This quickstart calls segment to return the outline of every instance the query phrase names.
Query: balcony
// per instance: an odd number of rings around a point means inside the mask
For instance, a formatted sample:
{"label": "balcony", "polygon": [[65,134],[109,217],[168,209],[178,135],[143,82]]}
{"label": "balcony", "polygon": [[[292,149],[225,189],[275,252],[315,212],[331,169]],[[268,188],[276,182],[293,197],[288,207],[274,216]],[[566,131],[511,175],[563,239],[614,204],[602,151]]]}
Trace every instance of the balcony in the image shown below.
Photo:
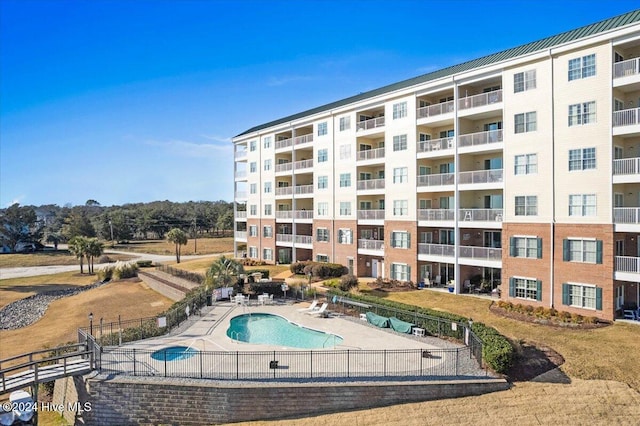
{"label": "balcony", "polygon": [[613,71],[613,75],[614,79],[617,79],[630,76],[634,76],[639,75],[640,71],[640,58],[633,58],[625,61],[614,63]]}
{"label": "balcony", "polygon": [[428,256],[442,257],[453,258],[455,254],[455,245],[440,244],[424,243],[419,243],[418,246],[418,254]]}
{"label": "balcony", "polygon": [[296,235],[295,238],[295,242],[296,244],[307,245],[312,245],[313,241],[313,237],[312,236],[302,235]]}
{"label": "balcony", "polygon": [[438,174],[417,175],[417,187],[429,187],[438,186],[453,185],[455,178],[454,173],[444,173]]}
{"label": "balcony", "polygon": [[238,179],[246,179],[247,177],[247,172],[245,171],[236,171],[235,174],[235,178]]}
{"label": "balcony", "polygon": [[479,186],[475,187],[460,188],[461,190],[468,189],[498,189],[502,187],[503,179],[503,169],[491,169],[489,170],[480,170],[464,172],[460,172],[458,181],[459,185],[466,185]]}
{"label": "balcony", "polygon": [[443,114],[452,113],[454,110],[454,101],[450,101],[427,106],[418,108],[417,111],[417,118],[428,118],[442,115]]}
{"label": "balcony", "polygon": [[314,187],[311,183],[311,185],[298,185],[294,187],[294,193],[297,195],[313,195],[314,191]]}
{"label": "balcony", "polygon": [[503,216],[503,209],[473,208],[463,208],[459,210],[459,221],[486,222],[502,222]]}
{"label": "balcony", "polygon": [[[503,132],[500,128],[499,130],[493,130],[461,135],[459,137],[458,143],[459,148],[484,146],[490,144],[503,142]],[[469,149],[464,151],[470,151]]]}
{"label": "balcony", "polygon": [[383,251],[384,249],[384,241],[382,240],[360,239],[358,241],[358,249],[367,250],[379,251]]}
{"label": "balcony", "polygon": [[624,256],[615,256],[614,261],[615,261],[614,270],[614,279],[619,280],[625,281],[636,282],[640,281],[640,257]]}
{"label": "balcony", "polygon": [[640,108],[633,108],[629,109],[616,111],[613,114],[613,136],[622,135],[636,135],[640,134],[640,124],[639,120],[640,114]]}
{"label": "balcony", "polygon": [[293,167],[293,163],[291,162],[288,162],[284,163],[276,164],[274,170],[276,173],[283,172],[288,172],[292,171]]}
{"label": "balcony", "polygon": [[613,183],[640,183],[640,157],[634,158],[617,159],[613,160]]}
{"label": "balcony", "polygon": [[502,266],[502,248],[496,248],[472,246],[459,246],[459,263],[476,266],[487,266],[501,268]]}
{"label": "balcony", "polygon": [[613,209],[613,216],[614,230],[617,232],[640,232],[640,207],[617,207]]}
{"label": "balcony", "polygon": [[356,161],[372,160],[377,159],[381,159],[385,157],[385,147],[381,148],[373,149],[368,150],[358,151],[356,155]]}
{"label": "balcony", "polygon": [[246,221],[247,216],[247,212],[245,211],[236,211],[236,216],[235,214],[236,219],[245,219]]}
{"label": "balcony", "polygon": [[367,120],[358,122],[356,125],[356,132],[364,131],[382,127],[385,125],[385,117],[384,116],[380,117],[374,118]]}
{"label": "balcony", "polygon": [[454,221],[454,209],[418,209],[418,220],[421,221],[437,222],[440,221]]}
{"label": "balcony", "polygon": [[313,168],[313,159],[307,159],[305,160],[297,161],[294,163],[294,169],[297,170],[309,168]]}
{"label": "balcony", "polygon": [[293,144],[296,145],[296,146],[313,142],[313,132],[309,134],[295,137],[293,140]]}
{"label": "balcony", "polygon": [[502,102],[502,90],[498,90],[471,96],[465,97],[458,100],[458,110],[465,110],[489,105]]}
{"label": "balcony", "polygon": [[[454,137],[445,137],[447,138],[442,138],[425,141],[418,142],[417,147],[417,153],[427,153],[438,154],[442,151],[452,149],[454,146]],[[442,154],[449,155],[451,154],[448,152]],[[427,156],[420,156],[423,158]]]}
{"label": "balcony", "polygon": [[235,199],[246,199],[247,197],[247,192],[245,191],[237,191],[235,195]]}
{"label": "balcony", "polygon": [[276,234],[276,242],[279,243],[292,243],[293,241],[293,234]]}
{"label": "balcony", "polygon": [[245,231],[236,231],[235,234],[235,240],[240,240],[246,242],[247,240],[247,232]]}
{"label": "balcony", "polygon": [[383,221],[385,217],[385,210],[373,210],[369,209],[371,210],[358,210],[357,214],[358,216],[358,220],[370,220]]}
{"label": "balcony", "polygon": [[357,190],[380,190],[385,188],[385,179],[370,179],[366,180],[357,180]]}
{"label": "balcony", "polygon": [[275,215],[276,219],[281,219],[290,220],[295,219],[304,220],[308,220],[313,219],[313,211],[301,210],[294,210],[296,211],[288,210],[276,210]]}
{"label": "balcony", "polygon": [[275,196],[289,196],[293,194],[293,187],[291,186],[287,186],[289,187],[279,187],[275,188]]}
{"label": "balcony", "polygon": [[237,151],[235,154],[235,161],[242,161],[247,159],[248,154],[246,150],[241,150],[243,151]]}
{"label": "balcony", "polygon": [[275,150],[284,149],[292,146],[293,144],[293,139],[291,138],[288,139],[280,140],[275,141],[274,148],[275,146]]}

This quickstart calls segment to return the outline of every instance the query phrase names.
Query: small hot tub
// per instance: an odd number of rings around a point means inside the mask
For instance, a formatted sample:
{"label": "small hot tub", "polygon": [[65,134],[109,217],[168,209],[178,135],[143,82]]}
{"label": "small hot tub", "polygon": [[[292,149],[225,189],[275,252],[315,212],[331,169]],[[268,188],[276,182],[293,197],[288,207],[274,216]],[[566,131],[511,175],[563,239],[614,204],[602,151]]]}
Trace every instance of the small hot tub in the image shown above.
{"label": "small hot tub", "polygon": [[190,358],[196,354],[198,350],[190,347],[182,346],[171,346],[156,351],[151,354],[151,357],[156,360],[165,361],[173,361],[184,360]]}

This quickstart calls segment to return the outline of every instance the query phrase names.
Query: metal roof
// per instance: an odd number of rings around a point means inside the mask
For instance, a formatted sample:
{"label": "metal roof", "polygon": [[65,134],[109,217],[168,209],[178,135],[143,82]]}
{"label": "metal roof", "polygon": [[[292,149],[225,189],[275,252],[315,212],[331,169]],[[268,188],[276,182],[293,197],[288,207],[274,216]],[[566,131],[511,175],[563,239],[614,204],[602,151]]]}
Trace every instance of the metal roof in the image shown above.
{"label": "metal roof", "polygon": [[636,10],[618,16],[549,37],[459,64],[385,86],[337,101],[291,115],[253,127],[235,136],[238,137],[274,126],[325,111],[340,107],[369,98],[459,73],[498,62],[539,51],[594,35],[640,21],[640,10]]}

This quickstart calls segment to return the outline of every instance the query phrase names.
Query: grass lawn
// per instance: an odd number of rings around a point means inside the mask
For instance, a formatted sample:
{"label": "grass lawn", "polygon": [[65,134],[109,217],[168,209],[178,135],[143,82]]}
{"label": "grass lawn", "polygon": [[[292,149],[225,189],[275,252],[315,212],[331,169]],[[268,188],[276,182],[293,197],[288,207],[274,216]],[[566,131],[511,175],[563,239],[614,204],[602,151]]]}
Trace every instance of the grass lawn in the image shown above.
{"label": "grass lawn", "polygon": [[[185,261],[181,261],[180,265],[175,262],[166,263],[166,264],[178,269],[198,273],[205,274],[216,258],[212,257],[211,258],[201,259],[196,259]],[[269,270],[270,278],[282,272],[289,270],[289,265],[264,265],[260,266],[245,266],[245,272],[249,273],[253,270],[259,269],[264,270]]]}
{"label": "grass lawn", "polygon": [[[4,254],[0,255],[0,268],[22,267],[45,266],[70,265],[78,265],[79,271],[79,260],[74,256],[65,250],[59,250],[57,251],[47,251],[31,253],[17,254]],[[113,260],[129,260],[134,256],[116,254],[107,255]],[[86,259],[84,263],[86,267]]]}
{"label": "grass lawn", "polygon": [[[181,255],[208,254],[228,253],[233,252],[233,237],[223,237],[219,238],[197,238],[197,251],[195,250],[196,242],[194,239],[189,239],[186,245],[181,246]],[[118,244],[112,249],[117,250],[122,250],[143,253],[165,255],[175,255],[175,244],[169,242],[165,240],[148,240],[146,241],[132,241],[126,244]]]}
{"label": "grass lawn", "polygon": [[97,275],[79,274],[79,272],[68,272],[51,275],[6,279],[0,280],[0,309],[12,302],[41,292],[67,289],[67,288],[87,285],[98,281]]}

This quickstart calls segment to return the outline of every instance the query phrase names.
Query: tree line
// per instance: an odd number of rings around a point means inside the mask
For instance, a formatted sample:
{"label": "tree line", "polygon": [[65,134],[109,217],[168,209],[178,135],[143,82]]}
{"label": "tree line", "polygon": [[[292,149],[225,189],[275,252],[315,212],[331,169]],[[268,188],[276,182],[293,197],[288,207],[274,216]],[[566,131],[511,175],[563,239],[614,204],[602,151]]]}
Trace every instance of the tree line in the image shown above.
{"label": "tree line", "polygon": [[122,242],[147,239],[164,239],[171,229],[179,229],[191,237],[220,236],[233,229],[233,203],[222,201],[205,201],[178,203],[167,201],[156,201],[148,203],[136,203],[119,206],[103,206],[95,200],[88,200],[85,204],[76,206],[66,205],[62,207],[54,204],[35,206],[21,206],[17,203],[5,209],[0,209],[0,240],[5,250],[14,251],[20,242],[36,242],[53,244],[56,248],[58,243],[68,243],[75,237],[98,238],[105,241]]}

